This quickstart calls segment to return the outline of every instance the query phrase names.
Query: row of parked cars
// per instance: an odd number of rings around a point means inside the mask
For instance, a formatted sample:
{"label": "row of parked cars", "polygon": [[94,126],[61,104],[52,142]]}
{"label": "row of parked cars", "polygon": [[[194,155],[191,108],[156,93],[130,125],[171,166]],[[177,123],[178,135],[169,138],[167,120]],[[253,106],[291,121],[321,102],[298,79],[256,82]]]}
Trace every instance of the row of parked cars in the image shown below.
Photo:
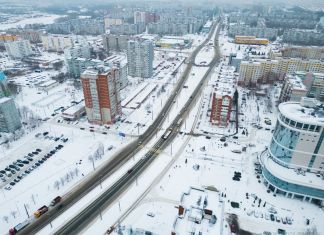
{"label": "row of parked cars", "polygon": [[[18,159],[7,166],[4,169],[0,170],[0,177],[2,182],[5,182],[14,175],[17,174],[22,171],[22,167],[23,168],[27,165],[32,164],[30,163],[34,161],[34,157],[38,155],[42,150],[37,148],[36,150],[27,154],[27,155],[20,159]],[[17,179],[15,180],[18,182],[20,180],[21,176]]]}
{"label": "row of parked cars", "polygon": [[[32,156],[39,155],[37,154],[41,152],[41,149],[37,149],[33,154],[36,154],[34,155],[30,154],[24,157],[28,160],[24,160],[18,159],[16,162],[12,163],[17,165],[9,165],[9,170],[11,166],[15,167],[17,168],[13,168],[18,172],[10,172],[14,175],[15,174],[17,173],[17,177],[16,177],[4,188],[7,190],[11,190],[11,187],[15,185],[23,179],[26,175],[30,174],[33,170],[37,168],[41,165],[57,152],[59,150],[64,147],[63,145],[59,144],[52,150],[41,158],[39,158],[34,160]],[[24,165],[23,164],[30,166],[24,171],[19,168],[19,166],[24,167]],[[7,177],[11,177],[12,175],[10,176]]]}

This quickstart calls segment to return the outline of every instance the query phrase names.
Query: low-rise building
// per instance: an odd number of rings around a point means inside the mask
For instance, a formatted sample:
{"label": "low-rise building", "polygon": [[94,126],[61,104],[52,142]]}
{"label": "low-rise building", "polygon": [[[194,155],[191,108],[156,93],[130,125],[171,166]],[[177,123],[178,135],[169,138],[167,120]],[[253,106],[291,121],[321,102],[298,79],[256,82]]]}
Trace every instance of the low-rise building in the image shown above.
{"label": "low-rise building", "polygon": [[265,38],[257,38],[254,36],[235,36],[235,43],[237,44],[241,44],[258,45],[267,45],[269,44],[269,40]]}
{"label": "low-rise building", "polygon": [[166,48],[178,48],[182,49],[190,46],[192,42],[190,39],[179,37],[165,36],[163,37],[155,43],[156,48],[157,47]]}
{"label": "low-rise building", "polygon": [[62,114],[62,118],[66,120],[73,121],[80,119],[86,112],[85,107],[85,103],[83,102],[80,103],[75,105],[65,110]]}

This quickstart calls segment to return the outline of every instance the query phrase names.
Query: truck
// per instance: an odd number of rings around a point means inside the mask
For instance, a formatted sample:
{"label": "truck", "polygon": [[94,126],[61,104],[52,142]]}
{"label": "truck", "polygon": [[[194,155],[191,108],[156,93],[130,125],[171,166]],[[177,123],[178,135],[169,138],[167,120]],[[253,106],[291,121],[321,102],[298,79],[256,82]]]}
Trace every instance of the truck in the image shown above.
{"label": "truck", "polygon": [[27,220],[26,220],[23,222],[18,224],[14,227],[9,230],[9,234],[12,235],[14,235],[26,227],[30,222]]}
{"label": "truck", "polygon": [[48,207],[45,205],[40,208],[35,212],[34,213],[35,218],[38,218],[42,215],[48,211]]}
{"label": "truck", "polygon": [[58,196],[56,197],[51,201],[50,206],[54,207],[52,206],[54,206],[61,201],[62,197],[61,199],[61,196]]}

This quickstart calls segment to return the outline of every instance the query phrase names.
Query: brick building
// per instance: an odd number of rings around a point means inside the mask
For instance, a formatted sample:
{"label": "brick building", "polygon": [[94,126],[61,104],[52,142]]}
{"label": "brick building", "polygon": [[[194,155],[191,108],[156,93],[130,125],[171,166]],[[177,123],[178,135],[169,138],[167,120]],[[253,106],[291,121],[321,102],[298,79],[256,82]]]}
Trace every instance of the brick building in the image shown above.
{"label": "brick building", "polygon": [[87,118],[90,123],[102,125],[105,124],[110,124],[114,123],[119,115],[121,115],[121,105],[119,89],[120,84],[119,81],[119,72],[117,68],[105,67],[101,67],[97,68],[89,68],[81,74],[81,78],[84,95]]}

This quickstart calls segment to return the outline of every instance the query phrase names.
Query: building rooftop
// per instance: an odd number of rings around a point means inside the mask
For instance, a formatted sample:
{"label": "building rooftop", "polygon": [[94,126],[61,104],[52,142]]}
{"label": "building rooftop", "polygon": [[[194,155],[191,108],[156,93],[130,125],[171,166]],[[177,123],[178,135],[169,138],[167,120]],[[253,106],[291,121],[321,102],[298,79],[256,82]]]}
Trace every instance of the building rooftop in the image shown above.
{"label": "building rooftop", "polygon": [[13,98],[7,97],[3,97],[1,98],[0,99],[0,104],[2,104],[12,99]]}
{"label": "building rooftop", "polygon": [[286,103],[281,103],[279,106],[279,110],[283,115],[292,119],[299,122],[304,123],[316,125],[324,126],[324,109],[323,105],[312,108],[303,107],[300,102],[284,102]]}
{"label": "building rooftop", "polygon": [[300,77],[296,75],[287,75],[288,80],[289,78],[289,82],[292,86],[292,87],[294,90],[307,91],[307,89],[305,85],[303,83]]}

